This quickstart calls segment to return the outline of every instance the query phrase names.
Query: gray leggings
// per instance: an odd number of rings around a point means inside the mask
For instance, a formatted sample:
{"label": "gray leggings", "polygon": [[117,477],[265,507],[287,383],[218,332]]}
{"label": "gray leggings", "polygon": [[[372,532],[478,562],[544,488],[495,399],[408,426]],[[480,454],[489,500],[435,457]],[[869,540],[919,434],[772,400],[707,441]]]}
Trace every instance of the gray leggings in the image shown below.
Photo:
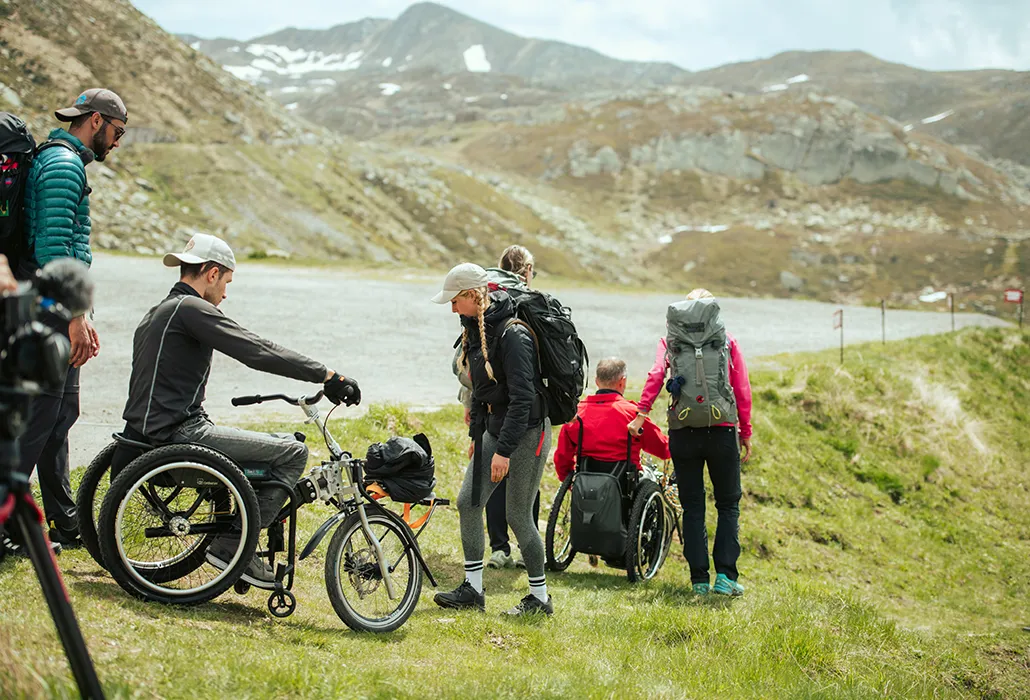
{"label": "gray leggings", "polygon": [[[511,456],[507,484],[506,514],[508,523],[518,543],[530,578],[544,576],[544,549],[537,525],[533,518],[533,506],[540,484],[551,445],[551,424],[546,419],[542,426],[536,426],[528,430]],[[490,464],[496,448],[497,439],[488,432],[483,435],[481,490],[478,507],[472,506],[472,463],[470,462],[457,500],[464,557],[466,561],[482,561],[484,554],[484,506],[497,486],[490,478]],[[543,433],[543,443],[541,447],[541,429]],[[540,446],[540,455],[536,454]]]}

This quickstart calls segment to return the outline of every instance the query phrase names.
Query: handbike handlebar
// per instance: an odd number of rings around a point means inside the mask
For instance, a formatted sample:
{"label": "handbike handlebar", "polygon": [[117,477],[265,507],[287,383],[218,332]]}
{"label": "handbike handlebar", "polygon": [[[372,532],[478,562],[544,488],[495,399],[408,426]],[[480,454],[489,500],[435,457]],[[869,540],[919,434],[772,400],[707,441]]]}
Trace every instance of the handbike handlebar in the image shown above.
{"label": "handbike handlebar", "polygon": [[318,403],[323,398],[323,391],[319,390],[316,394],[310,396],[294,397],[287,396],[283,394],[261,395],[244,396],[231,398],[231,402],[233,406],[247,406],[270,401],[283,401],[289,404],[297,406],[302,404],[311,405]]}

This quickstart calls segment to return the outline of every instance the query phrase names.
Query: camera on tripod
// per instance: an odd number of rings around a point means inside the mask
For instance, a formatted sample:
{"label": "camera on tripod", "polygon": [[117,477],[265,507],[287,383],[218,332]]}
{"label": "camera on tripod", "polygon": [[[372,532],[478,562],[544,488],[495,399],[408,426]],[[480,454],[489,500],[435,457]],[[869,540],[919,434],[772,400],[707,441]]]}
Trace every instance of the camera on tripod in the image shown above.
{"label": "camera on tripod", "polygon": [[33,279],[19,283],[17,291],[0,296],[0,488],[11,479],[15,452],[13,443],[23,434],[32,397],[45,390],[59,390],[63,385],[69,364],[70,344],[65,333],[60,330],[72,317],[85,312],[92,304],[92,287],[86,265],[71,259],[63,259],[51,263],[38,272]]}

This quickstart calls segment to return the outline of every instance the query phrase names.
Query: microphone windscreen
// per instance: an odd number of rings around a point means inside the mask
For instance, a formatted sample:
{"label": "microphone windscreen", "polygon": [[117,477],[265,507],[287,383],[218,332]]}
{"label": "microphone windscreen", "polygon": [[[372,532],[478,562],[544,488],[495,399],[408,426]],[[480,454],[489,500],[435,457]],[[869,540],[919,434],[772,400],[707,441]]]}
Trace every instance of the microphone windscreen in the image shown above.
{"label": "microphone windscreen", "polygon": [[63,258],[48,263],[37,273],[37,286],[39,295],[60,304],[74,316],[82,315],[92,307],[94,287],[87,265],[72,258]]}

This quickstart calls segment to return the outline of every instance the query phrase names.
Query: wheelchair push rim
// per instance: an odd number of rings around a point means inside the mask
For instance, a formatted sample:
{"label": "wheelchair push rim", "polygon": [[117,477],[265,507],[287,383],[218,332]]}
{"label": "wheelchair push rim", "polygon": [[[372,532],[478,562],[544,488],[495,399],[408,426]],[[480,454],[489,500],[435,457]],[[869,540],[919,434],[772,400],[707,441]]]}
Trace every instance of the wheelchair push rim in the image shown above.
{"label": "wheelchair push rim", "polygon": [[640,507],[638,525],[634,532],[630,533],[631,545],[634,549],[632,560],[634,578],[641,580],[649,580],[656,575],[663,563],[667,552],[666,544],[670,540],[666,505],[661,493],[657,488],[647,493]]}
{"label": "wheelchair push rim", "polygon": [[[228,531],[232,523],[238,521],[240,532],[245,533],[252,527],[244,498],[237,487],[214,467],[191,461],[175,461],[155,466],[134,481],[118,504],[114,522],[114,539],[119,557],[129,577],[142,589],[171,598],[194,596],[221,586],[244,554],[242,546],[238,546],[223,571],[202,560],[178,577],[162,576],[160,572],[170,570],[209,546],[216,533]],[[158,477],[173,470],[192,470],[215,482],[199,488],[156,481]]]}
{"label": "wheelchair push rim", "polygon": [[572,545],[571,525],[572,521],[572,503],[571,486],[573,479],[572,474],[563,481],[556,494],[548,519],[547,529],[545,534],[546,556],[548,568],[553,571],[563,571],[568,567],[576,556],[576,552]]}

